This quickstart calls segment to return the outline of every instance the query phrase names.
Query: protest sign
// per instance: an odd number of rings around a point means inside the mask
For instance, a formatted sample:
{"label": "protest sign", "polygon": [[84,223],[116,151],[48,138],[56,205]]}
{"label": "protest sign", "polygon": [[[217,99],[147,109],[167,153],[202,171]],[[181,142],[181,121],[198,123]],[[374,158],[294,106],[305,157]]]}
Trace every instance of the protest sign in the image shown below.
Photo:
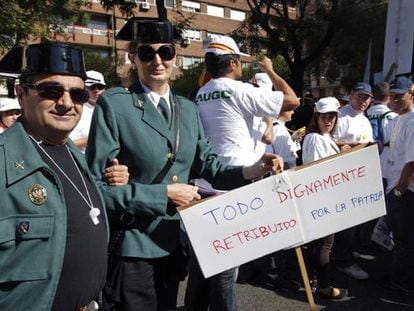
{"label": "protest sign", "polygon": [[384,197],[380,173],[378,151],[376,145],[326,159],[298,169],[287,171],[201,202],[190,207],[178,209],[204,276],[207,277],[281,249],[299,245],[372,219],[379,217],[385,213]]}

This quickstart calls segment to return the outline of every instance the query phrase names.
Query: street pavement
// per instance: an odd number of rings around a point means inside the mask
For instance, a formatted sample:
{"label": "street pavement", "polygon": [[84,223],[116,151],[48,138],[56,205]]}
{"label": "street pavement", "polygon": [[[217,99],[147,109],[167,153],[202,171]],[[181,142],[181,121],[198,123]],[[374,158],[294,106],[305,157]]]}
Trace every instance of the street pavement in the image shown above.
{"label": "street pavement", "polygon": [[[414,311],[414,294],[397,293],[380,286],[381,281],[390,269],[391,258],[391,254],[374,248],[366,252],[376,258],[372,260],[359,259],[358,262],[370,275],[369,280],[355,280],[350,278],[338,271],[334,270],[334,275],[335,285],[341,287],[348,288],[349,292],[349,297],[336,301],[324,299],[314,295],[317,310],[348,311]],[[252,285],[248,284],[237,284],[236,289],[237,299],[239,311],[300,311],[310,310],[304,288],[297,291],[270,288],[259,284]],[[183,311],[183,295],[185,290],[186,282],[181,283],[178,305],[180,306],[179,310]]]}

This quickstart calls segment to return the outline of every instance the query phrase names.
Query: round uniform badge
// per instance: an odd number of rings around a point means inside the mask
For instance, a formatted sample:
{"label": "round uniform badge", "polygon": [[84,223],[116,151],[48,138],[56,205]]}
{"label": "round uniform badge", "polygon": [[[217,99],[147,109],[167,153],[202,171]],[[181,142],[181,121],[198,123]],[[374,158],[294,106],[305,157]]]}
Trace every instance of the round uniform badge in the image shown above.
{"label": "round uniform badge", "polygon": [[47,192],[45,187],[41,185],[37,184],[34,184],[30,186],[28,190],[28,195],[31,202],[36,205],[41,205],[45,203],[47,199]]}

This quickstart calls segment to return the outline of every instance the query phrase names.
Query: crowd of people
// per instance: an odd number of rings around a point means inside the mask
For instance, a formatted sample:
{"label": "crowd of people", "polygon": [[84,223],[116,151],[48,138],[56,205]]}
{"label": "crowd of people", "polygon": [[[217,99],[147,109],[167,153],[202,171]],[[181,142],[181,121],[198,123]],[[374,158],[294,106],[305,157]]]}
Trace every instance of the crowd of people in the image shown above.
{"label": "crowd of people", "polygon": [[[410,230],[414,222],[414,143],[413,82],[404,76],[374,85],[360,82],[354,84],[349,96],[325,97],[315,101],[308,97],[301,104],[289,84],[275,72],[272,62],[266,55],[257,59],[261,71],[248,82],[241,82],[242,70],[241,57],[251,56],[241,52],[232,37],[210,34],[204,42],[206,79],[189,100],[174,93],[169,83],[176,58],[176,44],[181,36],[168,20],[132,17],[119,32],[116,39],[128,41],[128,57],[131,62],[134,81],[128,88],[120,87],[107,88],[103,74],[93,70],[86,71],[81,50],[66,44],[44,43],[11,49],[0,61],[0,75],[17,77],[20,81],[15,90],[17,99],[0,99],[0,171],[0,189],[3,202],[0,211],[0,310],[176,310],[179,284],[188,276],[185,298],[185,311],[236,311],[237,307],[235,285],[239,275],[239,266],[205,279],[202,273],[177,211],[178,207],[251,183],[273,172],[312,162],[364,143],[377,143],[386,198],[387,214],[384,220],[391,230],[394,243],[392,270],[384,285],[396,291],[413,292],[414,262],[414,236]],[[355,243],[369,243],[375,220],[311,242],[307,246],[307,262],[316,292],[322,298],[338,300],[348,296],[348,289],[334,286],[331,270],[333,266],[350,277],[365,280],[370,276],[355,262]],[[271,281],[276,287],[285,271],[288,251],[281,251],[253,262],[250,277],[274,275]],[[299,131],[293,134],[287,125],[297,111],[300,117]]]}

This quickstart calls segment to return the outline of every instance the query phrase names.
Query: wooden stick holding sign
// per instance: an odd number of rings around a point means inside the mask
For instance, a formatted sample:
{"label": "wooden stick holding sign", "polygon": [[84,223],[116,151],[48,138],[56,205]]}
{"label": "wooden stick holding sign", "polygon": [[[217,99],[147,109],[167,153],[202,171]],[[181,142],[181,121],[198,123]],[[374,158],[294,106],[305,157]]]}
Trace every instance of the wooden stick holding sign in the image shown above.
{"label": "wooden stick holding sign", "polygon": [[[301,274],[305,288],[309,306],[311,311],[317,311],[316,306],[314,300],[312,291],[310,286],[310,282],[308,276],[302,252],[300,245],[299,247],[295,247],[295,250]],[[277,174],[281,172],[282,171],[280,163],[278,159],[272,159],[272,164],[276,173]]]}
{"label": "wooden stick holding sign", "polygon": [[317,311],[316,306],[314,300],[312,291],[310,285],[310,283],[306,269],[302,252],[301,247],[295,247],[295,250],[300,269],[305,288],[309,306],[311,311]]}

